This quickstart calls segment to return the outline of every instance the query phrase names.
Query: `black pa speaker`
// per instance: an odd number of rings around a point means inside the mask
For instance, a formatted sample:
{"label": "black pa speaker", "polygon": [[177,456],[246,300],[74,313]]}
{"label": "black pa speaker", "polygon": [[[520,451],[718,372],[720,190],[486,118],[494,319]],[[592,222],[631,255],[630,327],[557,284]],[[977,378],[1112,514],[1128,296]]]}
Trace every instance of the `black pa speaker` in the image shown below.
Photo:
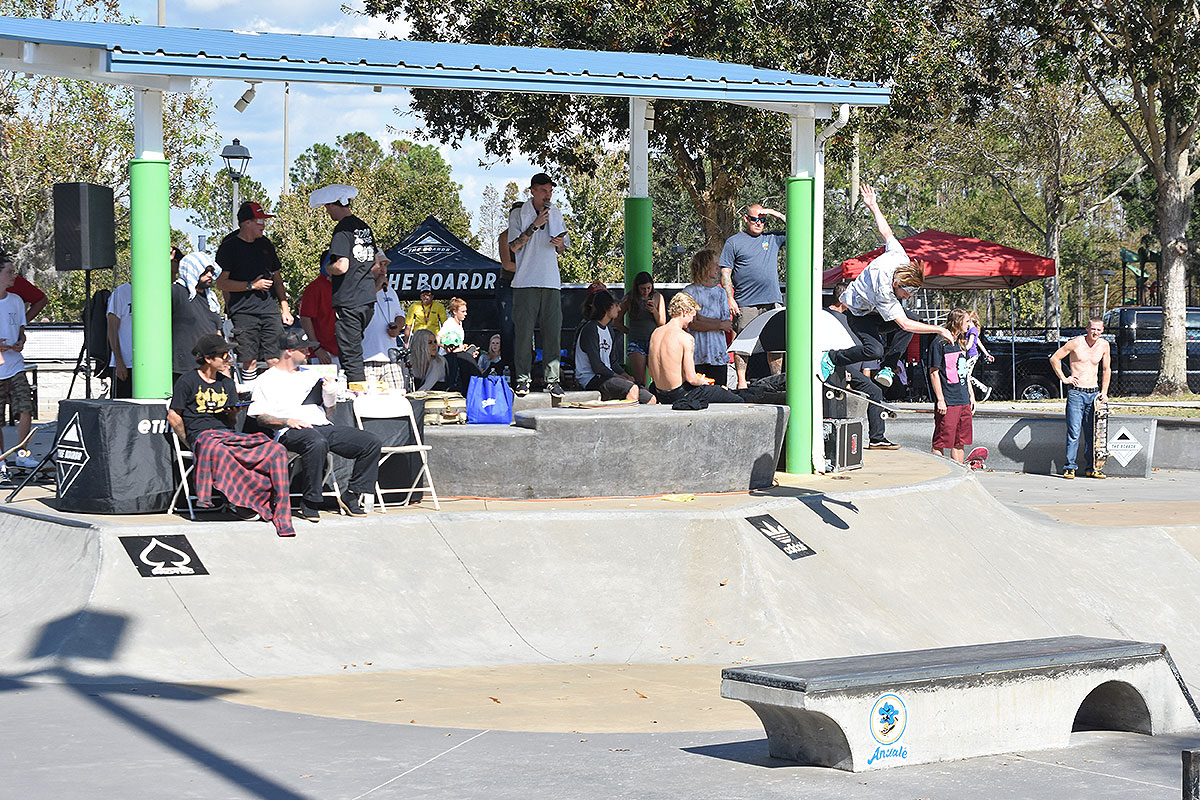
{"label": "black pa speaker", "polygon": [[84,183],[55,183],[53,189],[55,253],[56,268],[61,271],[103,269],[112,268],[116,263],[113,189],[109,187]]}

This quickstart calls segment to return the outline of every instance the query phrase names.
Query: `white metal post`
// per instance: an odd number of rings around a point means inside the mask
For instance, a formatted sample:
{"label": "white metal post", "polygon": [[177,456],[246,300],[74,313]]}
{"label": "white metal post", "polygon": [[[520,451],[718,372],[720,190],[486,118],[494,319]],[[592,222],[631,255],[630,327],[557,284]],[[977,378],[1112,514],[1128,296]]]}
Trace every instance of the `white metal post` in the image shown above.
{"label": "white metal post", "polygon": [[163,93],[156,90],[134,89],[135,106],[134,147],[134,159],[146,159],[165,160],[163,142]]}
{"label": "white metal post", "polygon": [[644,98],[630,98],[629,113],[630,145],[629,156],[629,197],[649,198],[648,187],[648,136],[647,119],[648,101]]}

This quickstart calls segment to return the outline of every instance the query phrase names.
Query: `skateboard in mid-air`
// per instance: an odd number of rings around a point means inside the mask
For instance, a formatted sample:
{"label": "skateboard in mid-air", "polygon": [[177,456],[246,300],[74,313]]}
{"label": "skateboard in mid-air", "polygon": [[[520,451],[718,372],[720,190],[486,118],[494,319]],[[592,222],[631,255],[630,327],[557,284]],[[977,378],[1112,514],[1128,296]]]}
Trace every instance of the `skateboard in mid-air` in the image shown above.
{"label": "skateboard in mid-air", "polygon": [[825,388],[825,394],[827,398],[833,400],[840,399],[848,395],[854,396],[865,400],[868,404],[880,407],[883,417],[893,419],[897,417],[898,409],[888,404],[876,401],[865,394],[846,387],[839,386],[826,382],[822,381],[822,384]]}
{"label": "skateboard in mid-air", "polygon": [[964,463],[972,470],[982,470],[986,468],[986,460],[989,454],[988,448],[981,446],[973,448],[966,456]]}
{"label": "skateboard in mid-air", "polygon": [[1092,472],[1102,474],[1109,455],[1107,435],[1109,414],[1108,403],[1097,398],[1093,407],[1093,463]]}

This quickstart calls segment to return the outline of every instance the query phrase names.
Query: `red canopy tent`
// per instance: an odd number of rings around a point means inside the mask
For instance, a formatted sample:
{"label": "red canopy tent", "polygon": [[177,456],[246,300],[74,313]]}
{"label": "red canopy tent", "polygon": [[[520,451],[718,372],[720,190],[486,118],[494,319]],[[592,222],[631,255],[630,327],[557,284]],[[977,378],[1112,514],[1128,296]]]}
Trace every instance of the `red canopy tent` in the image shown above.
{"label": "red canopy tent", "polygon": [[[988,241],[956,235],[934,230],[927,230],[899,240],[910,258],[924,261],[927,265],[924,288],[957,290],[1010,289],[1031,281],[1056,275],[1053,260]],[[884,253],[882,247],[868,253],[845,261],[839,266],[823,271],[823,287],[832,288],[840,279],[852,280],[875,258]]]}
{"label": "red canopy tent", "polygon": [[[988,241],[931,230],[925,231],[899,240],[910,259],[925,261],[926,267],[923,289],[969,290],[1009,289],[1012,330],[1010,348],[1012,356],[1011,364],[1015,364],[1015,300],[1011,291],[1017,286],[1057,274],[1053,260]],[[823,271],[823,286],[830,289],[843,279],[852,280],[860,274],[872,260],[885,252],[881,247],[868,253],[845,261],[839,266]],[[1016,398],[1016,370],[1011,368],[1012,392]]]}

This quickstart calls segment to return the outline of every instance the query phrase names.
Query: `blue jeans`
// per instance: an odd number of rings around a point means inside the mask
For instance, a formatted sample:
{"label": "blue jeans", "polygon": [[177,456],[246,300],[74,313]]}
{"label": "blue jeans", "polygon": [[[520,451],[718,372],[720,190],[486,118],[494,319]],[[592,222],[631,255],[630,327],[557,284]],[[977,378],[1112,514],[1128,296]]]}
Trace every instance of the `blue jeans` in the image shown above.
{"label": "blue jeans", "polygon": [[1085,392],[1073,387],[1068,390],[1066,401],[1066,416],[1067,432],[1065,469],[1077,470],[1077,459],[1081,429],[1083,429],[1085,445],[1085,454],[1089,456],[1086,463],[1092,464],[1094,427],[1093,421],[1094,405],[1098,392]]}

